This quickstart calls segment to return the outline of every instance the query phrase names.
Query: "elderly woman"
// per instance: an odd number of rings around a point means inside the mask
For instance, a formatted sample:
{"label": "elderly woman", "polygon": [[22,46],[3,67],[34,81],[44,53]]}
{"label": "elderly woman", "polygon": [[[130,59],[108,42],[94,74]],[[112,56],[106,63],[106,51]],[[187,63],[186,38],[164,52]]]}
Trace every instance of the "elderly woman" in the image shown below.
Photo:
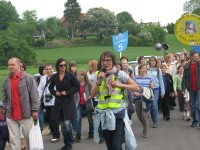
{"label": "elderly woman", "polygon": [[[112,51],[106,51],[101,54],[98,64],[98,68],[99,70],[97,75],[97,79],[94,84],[91,93],[91,97],[98,95],[99,102],[96,108],[96,121],[95,119],[96,124],[94,134],[95,142],[99,142],[98,129],[100,125],[101,125],[106,144],[108,150],[122,150],[122,145],[124,141],[125,141],[127,147],[128,145],[125,140],[126,136],[125,128],[129,123],[125,124],[124,120],[129,120],[127,114],[126,105],[124,101],[124,88],[133,91],[139,91],[140,89],[136,83],[130,78],[130,76],[123,71],[117,69],[116,57]],[[133,134],[131,129],[132,136],[134,140]],[[135,141],[131,141],[131,144],[135,142]],[[129,129],[131,128],[129,124]]]}
{"label": "elderly woman", "polygon": [[[177,68],[175,63],[171,61],[173,61],[173,55],[174,54],[170,53],[166,55],[165,56],[165,61],[167,62],[163,63],[164,66],[165,64],[167,68],[166,73],[169,73],[172,77],[173,80],[174,78],[177,73]],[[171,110],[174,110],[175,105],[176,107],[175,97],[172,97],[171,95],[170,100],[170,104]]]}
{"label": "elderly woman", "polygon": [[[72,149],[72,145],[74,141],[73,134],[72,124],[72,120],[76,119],[76,108],[74,98],[74,93],[78,92],[80,87],[77,79],[71,72],[67,71],[67,64],[65,59],[63,58],[59,58],[56,63],[56,69],[57,73],[55,73],[52,77],[51,84],[50,82],[49,89],[50,93],[55,96],[55,102],[54,106],[52,110],[51,120],[52,124],[52,130],[56,131],[51,133],[59,133],[59,127],[58,125],[60,121],[60,118],[62,118],[62,124],[61,128],[64,139],[64,143],[65,145],[60,149],[63,150],[67,150]],[[53,135],[52,143],[53,142],[58,141],[60,137],[60,135]]]}

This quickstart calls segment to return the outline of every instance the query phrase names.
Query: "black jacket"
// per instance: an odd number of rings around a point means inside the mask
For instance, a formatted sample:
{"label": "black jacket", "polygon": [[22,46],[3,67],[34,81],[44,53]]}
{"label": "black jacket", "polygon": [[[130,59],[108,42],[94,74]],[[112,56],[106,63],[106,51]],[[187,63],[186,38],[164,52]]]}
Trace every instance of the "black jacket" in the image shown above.
{"label": "black jacket", "polygon": [[[169,94],[173,92],[174,92],[173,85],[173,81],[172,76],[168,73],[164,74],[166,75],[162,75],[165,76],[166,80],[165,94]],[[164,80],[164,79],[163,78],[163,80]]]}
{"label": "black jacket", "polygon": [[[49,90],[51,94],[55,96],[55,101],[54,108],[57,108],[55,109],[60,110],[61,108],[61,112],[57,112],[59,113],[63,113],[64,120],[71,120],[76,118],[76,109],[74,97],[74,94],[79,91],[80,87],[79,81],[77,79],[72,73],[67,71],[62,81],[60,81],[59,76],[59,74],[57,73],[52,76],[50,85],[49,86]],[[66,92],[66,96],[56,96],[56,91],[60,92],[64,91]]]}

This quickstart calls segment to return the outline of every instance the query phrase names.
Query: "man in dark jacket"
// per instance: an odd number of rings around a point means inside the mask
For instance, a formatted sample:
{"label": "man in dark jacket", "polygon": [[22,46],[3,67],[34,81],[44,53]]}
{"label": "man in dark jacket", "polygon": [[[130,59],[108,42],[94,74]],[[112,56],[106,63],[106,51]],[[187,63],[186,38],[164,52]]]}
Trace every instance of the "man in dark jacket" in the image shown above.
{"label": "man in dark jacket", "polygon": [[191,107],[192,118],[193,120],[191,126],[192,127],[196,127],[198,124],[200,127],[200,63],[198,60],[198,54],[197,52],[192,50],[190,53],[190,57],[191,61],[187,64],[186,64],[184,68],[184,72],[182,82],[182,89],[184,94],[185,89],[187,89],[189,91]]}
{"label": "man in dark jacket", "polygon": [[20,138],[20,133],[19,135],[20,127],[21,125],[22,129],[22,130],[27,142],[28,143],[29,143],[29,131],[32,127],[32,117],[37,120],[38,114],[37,112],[40,104],[39,100],[39,96],[35,82],[33,77],[26,73],[20,70],[20,60],[17,58],[11,58],[8,62],[8,68],[10,72],[10,73],[5,79],[3,82],[2,93],[3,91],[3,103],[5,111],[6,111],[7,123],[9,131],[9,136],[11,148],[14,150],[18,150],[21,149]]}

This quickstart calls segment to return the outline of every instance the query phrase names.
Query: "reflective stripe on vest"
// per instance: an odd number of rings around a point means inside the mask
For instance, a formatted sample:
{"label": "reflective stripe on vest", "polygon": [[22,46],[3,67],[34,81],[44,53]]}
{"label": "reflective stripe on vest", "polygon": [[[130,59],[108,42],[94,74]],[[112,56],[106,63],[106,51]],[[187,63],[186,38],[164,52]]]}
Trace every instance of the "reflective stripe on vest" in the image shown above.
{"label": "reflective stripe on vest", "polygon": [[[119,108],[121,105],[122,101],[124,97],[124,92],[121,88],[117,87],[115,89],[116,94],[114,94],[108,95],[107,93],[106,84],[105,86],[105,82],[103,79],[101,86],[99,86],[99,90],[98,97],[99,101],[98,102],[98,108],[100,109],[115,108]],[[112,80],[114,81],[115,79],[115,75],[113,74]],[[97,70],[96,75],[98,75],[98,71]]]}

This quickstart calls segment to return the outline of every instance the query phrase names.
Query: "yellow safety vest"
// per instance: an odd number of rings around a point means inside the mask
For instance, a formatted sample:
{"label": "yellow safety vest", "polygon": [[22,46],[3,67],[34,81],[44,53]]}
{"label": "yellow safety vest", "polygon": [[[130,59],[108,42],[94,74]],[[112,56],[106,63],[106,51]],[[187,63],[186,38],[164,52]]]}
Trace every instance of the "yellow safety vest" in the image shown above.
{"label": "yellow safety vest", "polygon": [[[101,85],[99,87],[98,100],[99,98],[98,104],[99,105],[97,105],[99,109],[115,108],[119,108],[121,105],[122,101],[124,97],[124,90],[118,87],[115,88],[116,93],[114,96],[113,94],[109,95],[107,93],[106,84],[105,86],[105,81],[103,80]],[[113,74],[112,80],[114,81],[115,79],[115,75]],[[96,77],[98,74],[98,70],[96,73]]]}

